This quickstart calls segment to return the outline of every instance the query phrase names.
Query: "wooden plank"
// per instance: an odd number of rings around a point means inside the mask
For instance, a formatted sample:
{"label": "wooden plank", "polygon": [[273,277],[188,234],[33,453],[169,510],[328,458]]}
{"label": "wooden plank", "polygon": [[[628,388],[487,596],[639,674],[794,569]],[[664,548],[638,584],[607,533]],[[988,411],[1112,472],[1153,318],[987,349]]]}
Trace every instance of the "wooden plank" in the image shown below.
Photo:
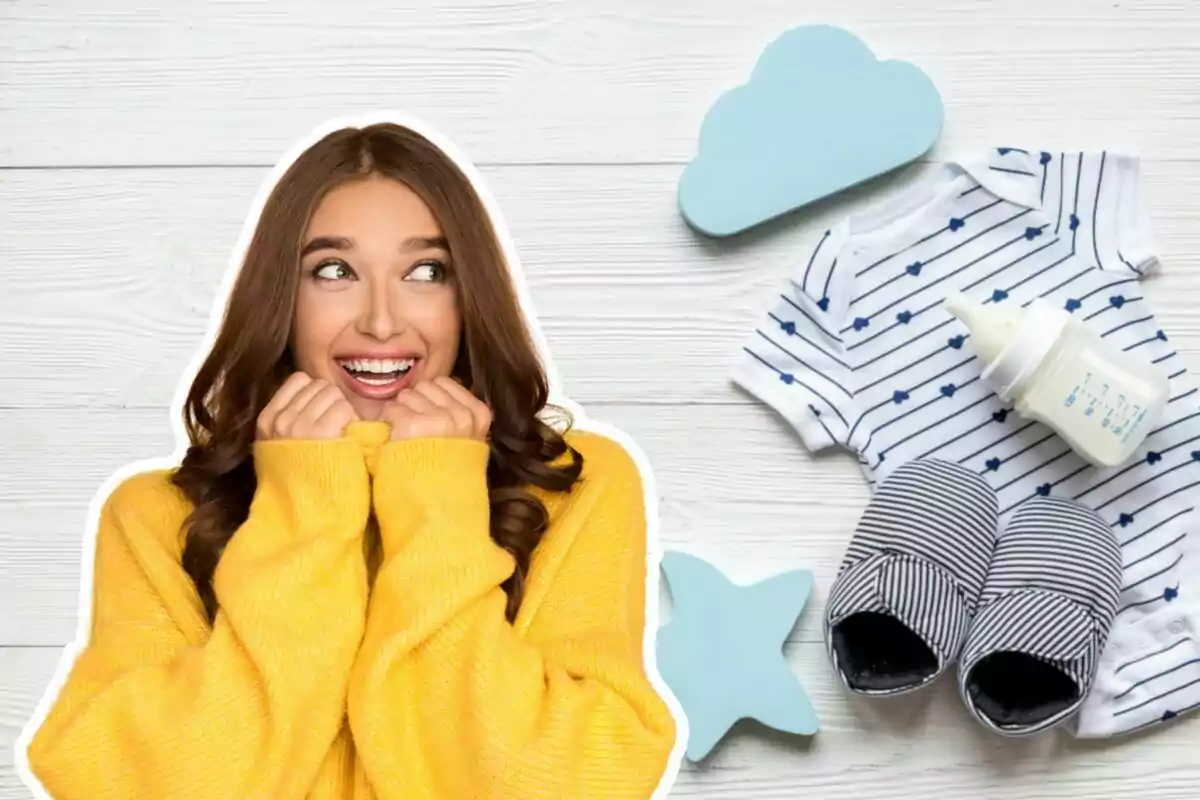
{"label": "wooden plank", "polygon": [[[1046,735],[1029,739],[1005,739],[986,732],[965,714],[951,680],[941,681],[926,692],[875,704],[849,697],[837,684],[820,645],[809,642],[785,649],[791,667],[808,692],[820,716],[823,728],[811,739],[777,733],[752,722],[739,725],[700,768],[684,762],[670,797],[715,800],[780,800],[804,795],[829,800],[908,800],[914,797],[984,798],[991,800],[1106,800],[1154,795],[1155,800],[1193,800],[1200,773],[1194,754],[1194,724],[1190,719],[1139,737],[1104,743],[1080,743],[1063,736]],[[0,800],[28,800],[32,796],[13,769],[15,739],[35,708],[59,663],[60,648],[0,648]]]}
{"label": "wooden plank", "polygon": [[[674,167],[489,168],[485,174],[516,241],[537,310],[568,395],[580,402],[729,404],[748,402],[727,380],[728,369],[798,259],[807,254],[811,236],[879,195],[866,188],[735,242],[714,243],[695,236],[682,224],[673,202]],[[0,297],[0,406],[15,407],[123,405],[166,406],[202,335],[213,297],[264,169],[205,169],[10,171],[0,185],[0,207],[11,209],[0,247],[6,286]],[[1191,199],[1200,194],[1200,162],[1150,162],[1145,165],[1146,191],[1165,264],[1165,277],[1148,282],[1146,291],[1184,353],[1200,349],[1200,321],[1192,312],[1200,293],[1200,211]]]}
{"label": "wooden plank", "polygon": [[702,115],[720,92],[744,81],[764,46],[787,28],[813,20],[843,25],[869,41],[881,57],[911,60],[931,74],[949,108],[943,147],[1037,141],[1072,147],[1120,143],[1159,157],[1189,158],[1200,109],[1191,101],[1200,72],[1200,23],[1189,1],[1097,4],[1089,0],[1025,0],[966,7],[956,0],[888,3],[811,0],[799,16],[789,0],[701,1],[675,6],[616,0],[599,12],[589,0],[437,0],[414,5],[345,0],[334,19],[320,0],[244,4],[135,1],[97,11],[85,2],[35,1],[0,5],[0,56],[6,77],[0,85],[0,166],[215,164],[270,164],[314,125],[333,115],[395,107],[430,119],[482,163],[683,162],[692,156]]}

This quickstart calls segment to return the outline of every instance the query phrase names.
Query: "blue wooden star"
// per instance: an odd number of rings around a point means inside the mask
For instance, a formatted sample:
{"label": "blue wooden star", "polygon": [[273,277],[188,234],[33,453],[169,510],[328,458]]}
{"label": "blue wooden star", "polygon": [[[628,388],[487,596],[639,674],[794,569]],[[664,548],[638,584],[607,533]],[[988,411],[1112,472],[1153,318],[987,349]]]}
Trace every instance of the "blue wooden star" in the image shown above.
{"label": "blue wooden star", "polygon": [[704,758],[738,720],[750,717],[777,730],[810,736],[818,730],[818,719],[811,704],[781,650],[810,594],[814,576],[810,570],[794,570],[749,586],[736,585],[709,563],[697,557],[678,552],[666,552],[662,562],[674,605],[673,618],[657,632],[658,670],[683,708],[688,727],[687,758],[694,763]]}

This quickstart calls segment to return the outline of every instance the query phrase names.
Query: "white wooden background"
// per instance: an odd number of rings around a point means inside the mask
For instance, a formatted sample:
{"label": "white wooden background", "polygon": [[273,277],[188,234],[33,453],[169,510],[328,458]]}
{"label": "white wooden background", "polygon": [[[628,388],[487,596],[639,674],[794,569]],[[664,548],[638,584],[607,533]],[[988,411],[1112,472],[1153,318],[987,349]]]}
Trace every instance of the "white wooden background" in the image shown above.
{"label": "white wooden background", "polygon": [[944,95],[948,123],[934,157],[1002,144],[1050,149],[1100,147],[1140,152],[1167,272],[1148,289],[1180,349],[1200,364],[1200,5],[1194,0],[528,0],[318,0],[198,2],[194,0],[0,0],[0,800],[30,797],[12,767],[12,747],[74,631],[85,509],[102,479],[127,461],[167,453],[173,445],[167,403],[200,334],[238,230],[264,172],[300,136],[329,116],[394,107],[426,117],[456,141],[482,169],[515,237],[566,391],[596,416],[625,428],[650,456],[660,488],[663,546],[687,548],[720,564],[737,580],[753,580],[792,566],[816,569],[819,587],[786,651],[822,716],[822,731],[808,744],[749,725],[739,728],[702,770],[684,765],[672,796],[702,798],[1005,798],[1195,798],[1200,796],[1199,719],[1118,743],[1079,744],[1060,734],[1012,742],[989,735],[966,717],[948,682],[923,696],[879,705],[850,701],[835,684],[818,641],[824,597],[867,491],[850,457],[810,458],[780,421],[727,383],[727,366],[809,234],[886,191],[887,182],[852,192],[733,243],[705,242],[686,229],[675,210],[675,184],[708,103],[747,75],[762,46],[791,25],[826,21],[853,29],[884,56],[912,60],[927,70]]}

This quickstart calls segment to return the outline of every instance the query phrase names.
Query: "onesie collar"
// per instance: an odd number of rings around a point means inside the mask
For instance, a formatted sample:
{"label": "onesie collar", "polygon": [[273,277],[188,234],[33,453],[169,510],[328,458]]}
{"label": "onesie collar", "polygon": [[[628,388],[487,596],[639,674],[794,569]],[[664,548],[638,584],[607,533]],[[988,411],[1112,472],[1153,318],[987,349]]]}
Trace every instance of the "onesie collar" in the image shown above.
{"label": "onesie collar", "polygon": [[882,201],[847,217],[841,228],[845,240],[855,252],[883,254],[907,241],[920,218],[951,216],[960,195],[976,183],[995,196],[1021,207],[1038,208],[1041,204],[1040,191],[1042,166],[1038,155],[1010,148],[993,148],[979,154],[961,158],[946,159],[928,174]]}
{"label": "onesie collar", "polygon": [[1032,153],[1012,148],[991,148],[981,154],[953,161],[987,190],[997,197],[1027,208],[1037,208],[1041,206],[1041,191],[1042,179],[1049,154]]}

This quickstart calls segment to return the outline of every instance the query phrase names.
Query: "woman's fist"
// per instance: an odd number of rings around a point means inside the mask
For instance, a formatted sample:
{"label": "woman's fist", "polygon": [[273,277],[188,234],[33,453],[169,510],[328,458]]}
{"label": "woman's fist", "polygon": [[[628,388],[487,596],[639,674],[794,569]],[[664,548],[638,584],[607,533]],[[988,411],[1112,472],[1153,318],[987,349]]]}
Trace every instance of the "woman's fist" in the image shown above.
{"label": "woman's fist", "polygon": [[358,415],[339,389],[322,379],[313,379],[302,371],[290,375],[260,414],[257,421],[256,432],[258,440],[287,439],[334,439],[342,436],[346,425]]}
{"label": "woman's fist", "polygon": [[391,424],[391,437],[393,441],[427,437],[464,438],[485,441],[489,433],[492,417],[490,408],[452,378],[440,377],[405,390],[382,408],[380,419]]}

